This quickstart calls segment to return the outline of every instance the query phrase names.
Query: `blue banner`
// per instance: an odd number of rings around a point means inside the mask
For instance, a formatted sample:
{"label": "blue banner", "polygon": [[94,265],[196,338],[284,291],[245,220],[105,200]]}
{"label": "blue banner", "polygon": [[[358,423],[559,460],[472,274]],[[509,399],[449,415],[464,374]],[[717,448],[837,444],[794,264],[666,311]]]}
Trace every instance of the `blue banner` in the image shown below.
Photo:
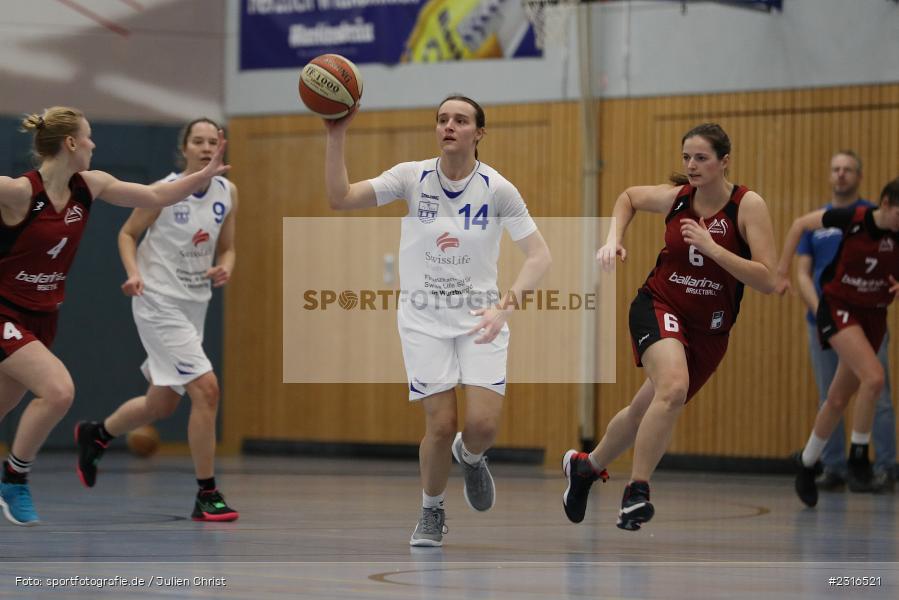
{"label": "blue banner", "polygon": [[541,55],[534,45],[533,31],[520,8],[520,0],[242,0],[240,30],[240,70],[301,67],[316,56],[326,53],[340,54],[357,63],[428,62]]}

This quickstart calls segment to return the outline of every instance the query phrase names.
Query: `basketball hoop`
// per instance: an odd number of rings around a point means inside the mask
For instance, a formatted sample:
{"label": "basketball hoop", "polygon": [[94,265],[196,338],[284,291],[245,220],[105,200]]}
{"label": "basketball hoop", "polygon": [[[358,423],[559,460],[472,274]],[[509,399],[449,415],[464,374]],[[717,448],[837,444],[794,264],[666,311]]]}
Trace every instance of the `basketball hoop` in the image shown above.
{"label": "basketball hoop", "polygon": [[522,0],[523,7],[527,16],[533,27],[535,36],[535,44],[538,49],[543,50],[549,45],[559,46],[568,39],[568,31],[572,15],[582,0]]}

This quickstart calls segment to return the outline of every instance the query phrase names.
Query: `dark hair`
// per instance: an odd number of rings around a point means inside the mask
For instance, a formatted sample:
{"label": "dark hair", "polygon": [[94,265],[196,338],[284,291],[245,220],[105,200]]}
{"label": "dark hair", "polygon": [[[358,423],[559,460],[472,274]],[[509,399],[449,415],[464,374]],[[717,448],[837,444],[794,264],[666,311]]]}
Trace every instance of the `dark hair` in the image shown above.
{"label": "dark hair", "polygon": [[[475,122],[478,129],[484,128],[486,125],[486,119],[484,110],[475,100],[460,94],[452,94],[443,99],[438,106],[438,118],[439,116],[439,110],[447,101],[455,100],[467,103],[475,109]],[[477,142],[476,141],[475,158],[478,158]]]}
{"label": "dark hair", "polygon": [[854,151],[850,149],[841,149],[836,152],[832,155],[831,160],[837,156],[843,155],[847,156],[851,158],[856,162],[857,167],[857,171],[860,175],[862,171],[862,162],[858,154]]}
{"label": "dark hair", "polygon": [[[694,127],[684,134],[681,143],[684,144],[687,139],[694,137],[701,137],[707,141],[712,147],[719,161],[731,153],[731,143],[727,134],[720,125],[713,123],[704,123]],[[669,180],[675,185],[685,185],[690,182],[686,175],[679,173],[673,173],[669,176]]]}
{"label": "dark hair", "polygon": [[899,206],[899,178],[896,178],[885,185],[880,196],[881,200],[881,204],[886,203],[892,206]]}
{"label": "dark hair", "polygon": [[216,122],[209,118],[205,117],[199,117],[189,122],[183,127],[179,133],[179,143],[178,150],[176,153],[176,162],[180,168],[184,168],[186,165],[182,152],[187,145],[192,129],[196,124],[203,123],[208,123],[214,126],[217,132],[221,128]]}
{"label": "dark hair", "polygon": [[717,123],[703,123],[689,130],[682,138],[682,145],[687,139],[698,136],[706,140],[712,147],[715,152],[718,159],[723,159],[726,155],[730,154],[731,148],[731,144],[728,136],[724,130]]}
{"label": "dark hair", "polygon": [[59,106],[55,106],[44,110],[42,114],[30,114],[23,119],[20,130],[24,132],[33,131],[33,155],[38,162],[58,154],[66,137],[77,135],[80,129],[82,120],[84,116],[80,110],[74,108]]}

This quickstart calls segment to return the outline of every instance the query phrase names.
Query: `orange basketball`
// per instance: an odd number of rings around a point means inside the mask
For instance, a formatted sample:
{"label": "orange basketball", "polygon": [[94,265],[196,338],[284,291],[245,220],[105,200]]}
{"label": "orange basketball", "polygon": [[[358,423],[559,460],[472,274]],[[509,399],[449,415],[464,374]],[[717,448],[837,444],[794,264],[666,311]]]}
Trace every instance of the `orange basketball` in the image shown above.
{"label": "orange basketball", "polygon": [[362,96],[363,83],[358,69],[354,63],[342,56],[335,54],[324,54],[315,58],[306,65],[301,72],[299,82],[299,95],[303,103],[314,113],[326,119],[338,119],[348,114]]}
{"label": "orange basketball", "polygon": [[127,445],[129,449],[134,455],[147,458],[156,453],[160,444],[160,437],[156,428],[151,425],[147,425],[138,428],[128,433],[127,438]]}

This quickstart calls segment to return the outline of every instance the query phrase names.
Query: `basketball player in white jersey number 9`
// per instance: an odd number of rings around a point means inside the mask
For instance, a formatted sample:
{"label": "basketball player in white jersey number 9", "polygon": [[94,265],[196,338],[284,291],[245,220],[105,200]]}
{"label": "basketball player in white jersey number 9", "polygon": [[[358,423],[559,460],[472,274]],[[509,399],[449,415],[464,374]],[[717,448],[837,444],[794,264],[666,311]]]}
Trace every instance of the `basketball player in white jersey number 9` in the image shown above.
{"label": "basketball player in white jersey number 9", "polygon": [[[409,543],[414,546],[441,546],[445,531],[444,495],[453,455],[463,468],[466,501],[474,510],[487,511],[495,502],[494,484],[483,456],[496,437],[505,392],[506,360],[509,336],[507,317],[523,290],[533,290],[551,264],[550,252],[516,188],[494,169],[478,161],[477,145],[486,133],[484,111],[474,100],[461,96],[450,96],[438,106],[436,122],[436,135],[440,157],[398,164],[374,179],[349,184],[344,157],[345,134],[355,112],[340,120],[327,121],[326,184],[330,206],[335,209],[370,208],[405,198],[410,210],[403,219],[400,246],[400,280],[402,291],[397,318],[412,401],[421,401],[426,415],[426,432],[420,446],[420,465],[423,490],[422,513]],[[496,282],[499,243],[504,228],[527,257],[512,287],[500,299]],[[465,384],[467,402],[464,428],[458,434],[455,385]]]}
{"label": "basketball player in white jersey number 9", "polygon": [[[234,521],[239,513],[229,507],[215,485],[214,464],[219,387],[217,378],[202,346],[205,316],[213,287],[221,287],[229,281],[235,262],[235,216],[237,205],[237,188],[224,177],[214,177],[207,186],[172,206],[162,209],[135,209],[119,233],[119,250],[128,278],[122,286],[123,293],[131,297],[135,324],[148,357],[141,368],[150,383],[146,395],[130,399],[102,422],[80,422],[75,430],[79,450],[78,475],[85,486],[92,487],[96,480],[98,462],[110,440],[129,431],[172,415],[185,391],[191,399],[188,438],[199,488],[192,515],[195,521]],[[189,123],[180,135],[180,149],[185,167],[183,172],[170,174],[163,181],[176,181],[204,168],[216,151],[218,124],[201,117]]]}

